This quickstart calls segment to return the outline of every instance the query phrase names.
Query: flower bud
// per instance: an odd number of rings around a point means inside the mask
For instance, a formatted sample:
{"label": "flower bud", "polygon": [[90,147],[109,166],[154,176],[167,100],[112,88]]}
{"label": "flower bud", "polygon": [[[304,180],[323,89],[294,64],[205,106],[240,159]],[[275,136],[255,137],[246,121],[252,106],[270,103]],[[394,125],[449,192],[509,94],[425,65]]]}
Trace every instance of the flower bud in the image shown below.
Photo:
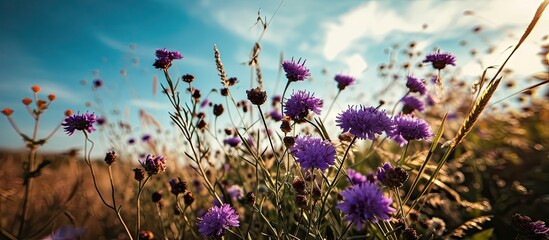
{"label": "flower bud", "polygon": [[31,89],[33,92],[38,93],[39,92],[41,88],[40,87],[35,85],[36,86],[32,86]]}
{"label": "flower bud", "polygon": [[4,108],[2,111],[2,112],[4,115],[9,117],[14,111],[12,109],[8,108]]}
{"label": "flower bud", "polygon": [[32,99],[28,98],[24,98],[23,100],[22,98],[22,103],[25,105],[30,105],[32,103]]}

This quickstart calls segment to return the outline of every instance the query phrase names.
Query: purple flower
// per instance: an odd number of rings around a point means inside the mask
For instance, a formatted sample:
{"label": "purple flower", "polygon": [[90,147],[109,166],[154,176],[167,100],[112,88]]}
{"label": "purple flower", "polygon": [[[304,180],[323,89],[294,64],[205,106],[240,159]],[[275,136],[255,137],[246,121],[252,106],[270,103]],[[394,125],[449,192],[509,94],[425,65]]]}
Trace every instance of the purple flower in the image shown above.
{"label": "purple flower", "polygon": [[171,189],[171,193],[177,196],[179,194],[181,194],[185,192],[187,188],[187,185],[185,181],[182,181],[180,177],[178,177],[170,180],[169,182]]}
{"label": "purple flower", "polygon": [[144,135],[143,135],[141,139],[142,139],[143,142],[147,142],[151,140],[151,135],[147,134],[146,134]]}
{"label": "purple flower", "polygon": [[352,106],[337,116],[336,119],[337,126],[341,127],[344,132],[348,132],[360,139],[367,139],[374,140],[376,134],[382,134],[383,131],[389,133],[393,131],[394,127],[392,120],[388,117],[384,111],[380,111],[373,107],[366,107],[361,105],[357,107]]}
{"label": "purple flower", "polygon": [[224,144],[228,145],[232,147],[235,147],[239,145],[241,141],[239,137],[230,137],[228,138],[223,141],[224,143]]}
{"label": "purple flower", "polygon": [[426,56],[425,60],[423,60],[424,63],[431,62],[433,67],[434,68],[439,70],[444,69],[447,65],[451,65],[455,66],[456,61],[455,56],[447,52],[440,53],[440,51],[436,51],[438,52],[431,53]]}
{"label": "purple flower", "polygon": [[353,222],[357,224],[357,228],[361,230],[364,223],[369,220],[375,223],[379,220],[390,220],[390,213],[396,210],[390,207],[392,200],[384,196],[380,188],[370,182],[366,182],[361,184],[352,186],[344,190],[341,194],[344,198],[344,200],[336,206],[340,210],[346,215],[345,220]]}
{"label": "purple flower", "polygon": [[159,173],[165,171],[166,167],[166,161],[164,157],[163,156],[159,156],[155,157],[152,155],[148,154],[146,157],[145,161],[139,161],[149,176],[151,176]]}
{"label": "purple flower", "polygon": [[398,142],[400,146],[404,146],[409,140],[429,139],[433,135],[431,131],[430,127],[427,122],[420,118],[415,118],[408,115],[403,115],[394,117],[393,122],[395,123],[395,127],[394,131],[390,134],[393,139]]}
{"label": "purple flower", "polygon": [[313,168],[317,168],[323,171],[327,169],[330,165],[335,165],[334,161],[336,156],[336,150],[334,145],[328,141],[315,138],[310,138],[312,137],[308,136],[300,136],[295,139],[295,143],[290,149],[291,154],[295,157],[297,162],[306,170]]}
{"label": "purple flower", "polygon": [[352,85],[355,81],[355,78],[354,78],[350,76],[341,74],[337,74],[334,79],[339,84],[337,85],[339,90],[343,90],[348,86]]}
{"label": "purple flower", "polygon": [[402,112],[405,114],[409,114],[416,110],[420,112],[422,112],[425,110],[425,106],[423,102],[417,98],[413,96],[406,96],[402,98],[401,101],[404,105],[402,109]]}
{"label": "purple flower", "polygon": [[207,237],[220,236],[224,229],[228,229],[231,227],[235,227],[239,226],[239,215],[230,205],[224,204],[221,207],[213,206],[208,211],[197,223],[199,229],[199,233]]}
{"label": "purple flower", "polygon": [[279,122],[277,121],[281,121],[283,117],[281,113],[280,113],[276,110],[272,110],[269,114],[269,115],[273,120]]}
{"label": "purple flower", "polygon": [[511,225],[521,234],[530,239],[549,239],[549,227],[545,226],[545,222],[539,220],[534,222],[530,217],[517,213],[512,216]]}
{"label": "purple flower", "polygon": [[43,239],[44,240],[48,240],[67,239],[78,239],[82,237],[86,231],[82,228],[78,228],[70,226],[64,226],[58,229],[52,234]]}
{"label": "purple flower", "polygon": [[210,102],[208,98],[207,98],[203,100],[200,105],[200,108],[203,108],[210,103]]}
{"label": "purple flower", "polygon": [[321,108],[323,105],[322,99],[316,98],[312,94],[307,91],[300,91],[302,90],[296,92],[285,102],[285,106],[284,113],[292,119],[295,120],[299,120],[304,118],[308,116],[310,111],[315,112],[318,116],[321,112]]}
{"label": "purple flower", "polygon": [[170,67],[172,63],[173,60],[180,59],[184,57],[178,52],[172,52],[168,51],[164,48],[165,49],[157,49],[156,51],[156,55],[157,59],[155,61],[153,65],[154,66],[159,69],[166,69]]}
{"label": "purple flower", "polygon": [[102,117],[98,117],[97,116],[96,121],[99,126],[102,126],[104,123],[105,125],[106,119]]}
{"label": "purple flower", "polygon": [[291,82],[296,81],[302,81],[309,77],[310,75],[309,71],[304,65],[305,62],[301,63],[300,62],[300,61],[296,62],[292,59],[291,61],[286,60],[282,63],[282,67],[286,74],[287,79]]}
{"label": "purple flower", "polygon": [[403,168],[399,167],[398,166],[393,168],[388,162],[378,168],[377,173],[377,180],[383,184],[384,185],[390,187],[402,187],[404,183],[408,180],[409,175]]}
{"label": "purple flower", "polygon": [[408,87],[410,92],[418,92],[421,94],[419,95],[424,95],[427,91],[426,87],[425,86],[425,82],[411,75],[409,75],[408,77],[407,75],[407,80],[406,87]]}
{"label": "purple flower", "polygon": [[242,187],[241,187],[237,185],[232,185],[227,189],[227,193],[233,200],[237,200],[243,197],[243,191]]}
{"label": "purple flower", "polygon": [[347,169],[347,174],[350,180],[352,185],[355,185],[363,183],[367,181],[367,180],[366,176],[365,176],[353,169]]}
{"label": "purple flower", "polygon": [[64,131],[70,136],[77,130],[86,131],[90,133],[96,130],[93,126],[97,119],[94,113],[86,113],[82,114],[74,114],[70,116],[67,116],[62,124],[63,127],[64,125]]}

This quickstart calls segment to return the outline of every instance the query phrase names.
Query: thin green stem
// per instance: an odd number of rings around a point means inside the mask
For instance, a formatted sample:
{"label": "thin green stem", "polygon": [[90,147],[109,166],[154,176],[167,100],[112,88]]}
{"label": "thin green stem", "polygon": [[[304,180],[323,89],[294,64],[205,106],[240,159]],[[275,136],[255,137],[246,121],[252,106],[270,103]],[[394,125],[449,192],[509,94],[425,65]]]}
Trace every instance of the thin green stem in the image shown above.
{"label": "thin green stem", "polygon": [[325,122],[335,103],[339,96],[341,92],[341,90],[338,90],[337,94],[336,95],[330,105],[326,113],[325,114],[323,121]]}

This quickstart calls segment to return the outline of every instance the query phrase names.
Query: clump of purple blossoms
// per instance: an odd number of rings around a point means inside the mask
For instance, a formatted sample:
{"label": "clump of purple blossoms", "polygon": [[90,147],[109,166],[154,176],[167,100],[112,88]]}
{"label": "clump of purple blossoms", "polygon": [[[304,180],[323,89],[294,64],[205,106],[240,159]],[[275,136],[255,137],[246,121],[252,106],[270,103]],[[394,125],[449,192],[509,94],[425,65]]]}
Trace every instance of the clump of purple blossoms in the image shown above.
{"label": "clump of purple blossoms", "polygon": [[243,192],[244,192],[241,186],[237,185],[232,185],[228,188],[227,189],[227,194],[232,198],[230,199],[236,200],[241,199],[243,196]]}
{"label": "clump of purple blossoms", "polygon": [[298,81],[302,81],[306,79],[306,78],[310,76],[310,73],[308,69],[304,66],[305,62],[301,63],[299,62],[301,61],[296,62],[292,59],[291,61],[286,60],[282,63],[282,67],[286,74],[287,79],[291,82]]}
{"label": "clump of purple blossoms", "polygon": [[338,115],[336,119],[337,126],[341,127],[344,132],[348,132],[354,135],[359,139],[367,139],[374,140],[376,134],[382,134],[382,132],[391,133],[394,128],[394,124],[384,111],[380,111],[373,107],[366,107],[361,105],[357,107],[352,106]]}
{"label": "clump of purple blossoms", "polygon": [[300,136],[295,139],[295,143],[290,149],[291,154],[295,157],[297,162],[306,170],[313,168],[321,169],[319,170],[324,171],[330,166],[335,164],[336,150],[335,146],[327,140],[323,140],[311,137],[307,135],[308,136]]}
{"label": "clump of purple blossoms", "polygon": [[166,167],[166,159],[162,156],[158,156],[156,157],[150,154],[148,154],[145,159],[144,161],[140,161],[140,163],[149,176],[151,176],[159,173],[165,171]]}
{"label": "clump of purple blossoms", "polygon": [[301,91],[301,90],[294,93],[285,103],[284,114],[288,116],[293,120],[299,120],[304,118],[308,116],[310,111],[314,112],[318,115],[320,115],[323,104],[322,99],[314,97],[313,95],[307,91]]}
{"label": "clump of purple blossoms", "polygon": [[405,114],[409,114],[416,110],[419,112],[423,112],[425,110],[425,106],[423,102],[419,99],[413,96],[406,96],[402,98],[401,101],[404,105],[402,109],[402,112]]}
{"label": "clump of purple blossoms", "polygon": [[82,114],[74,114],[65,118],[63,124],[62,122],[62,126],[64,126],[64,130],[70,137],[76,130],[86,131],[90,133],[96,130],[93,126],[93,124],[97,121],[97,117],[92,113],[86,113]]}
{"label": "clump of purple blossoms", "polygon": [[275,110],[271,110],[273,111],[269,112],[269,116],[272,117],[270,118],[277,122],[282,120],[283,116],[282,115],[279,111]]}
{"label": "clump of purple blossoms", "polygon": [[530,217],[517,213],[512,216],[511,224],[519,233],[519,234],[523,235],[529,239],[549,239],[549,227],[545,226],[545,222],[539,220],[534,222]]}
{"label": "clump of purple blossoms", "polygon": [[223,143],[232,147],[234,147],[238,146],[241,142],[240,138],[235,136],[236,137],[230,137],[224,140]]}
{"label": "clump of purple blossoms", "polygon": [[456,65],[456,61],[455,56],[447,52],[440,53],[442,52],[438,51],[433,53],[428,54],[424,60],[422,61],[425,63],[429,62],[432,63],[433,68],[437,69],[438,70],[445,69],[446,65],[450,65],[454,66]]}
{"label": "clump of purple blossoms", "polygon": [[390,220],[390,213],[396,210],[390,207],[392,200],[384,196],[380,188],[370,182],[363,182],[365,183],[351,186],[340,193],[344,198],[344,200],[336,206],[340,210],[346,215],[345,220],[356,223],[359,230],[362,230],[362,225],[366,223],[368,220],[375,223],[379,220]]}
{"label": "clump of purple blossoms", "polygon": [[383,166],[378,168],[377,173],[377,180],[382,184],[388,187],[402,187],[404,183],[408,180],[409,175],[403,168],[399,167],[398,166],[393,168],[390,163],[385,163]]}
{"label": "clump of purple blossoms", "polygon": [[427,91],[424,81],[415,77],[411,75],[409,75],[408,77],[407,75],[407,80],[406,87],[408,88],[410,92],[418,92],[420,95],[424,95]]}
{"label": "clump of purple blossoms", "polygon": [[224,204],[219,207],[215,206],[211,207],[208,211],[197,223],[199,233],[206,237],[220,236],[225,229],[229,229],[231,227],[239,227],[239,216],[236,212],[229,204]]}
{"label": "clump of purple blossoms", "polygon": [[363,183],[367,181],[367,180],[366,176],[365,176],[353,169],[347,169],[347,173],[348,177],[349,178],[352,185],[355,185]]}
{"label": "clump of purple blossoms", "polygon": [[168,52],[165,48],[163,49],[157,49],[156,52],[156,56],[157,58],[154,63],[153,66],[159,69],[166,69],[170,67],[172,63],[172,61],[178,59],[182,59],[183,57],[179,52],[173,51],[175,52],[169,51]]}
{"label": "clump of purple blossoms", "polygon": [[412,117],[408,115],[403,115],[394,117],[393,121],[395,124],[395,129],[390,135],[400,146],[404,146],[406,144],[411,140],[417,140],[422,139],[427,140],[433,135],[431,131],[430,127],[426,121],[420,118]]}
{"label": "clump of purple blossoms", "polygon": [[341,74],[337,74],[334,79],[338,84],[337,86],[340,91],[345,89],[346,87],[351,85],[355,82],[355,78],[354,78],[350,76]]}

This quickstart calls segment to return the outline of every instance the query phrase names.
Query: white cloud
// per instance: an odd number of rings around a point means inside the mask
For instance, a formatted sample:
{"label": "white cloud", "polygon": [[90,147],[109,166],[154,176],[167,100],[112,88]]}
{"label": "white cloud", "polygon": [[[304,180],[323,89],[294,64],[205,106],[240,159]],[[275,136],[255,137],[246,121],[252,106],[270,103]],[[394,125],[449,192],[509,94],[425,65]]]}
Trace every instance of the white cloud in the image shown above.
{"label": "white cloud", "polygon": [[364,70],[368,67],[368,65],[366,61],[361,55],[357,54],[353,54],[353,55],[344,59],[344,61],[347,65],[349,74],[350,75],[356,78],[360,78],[363,74]]}

